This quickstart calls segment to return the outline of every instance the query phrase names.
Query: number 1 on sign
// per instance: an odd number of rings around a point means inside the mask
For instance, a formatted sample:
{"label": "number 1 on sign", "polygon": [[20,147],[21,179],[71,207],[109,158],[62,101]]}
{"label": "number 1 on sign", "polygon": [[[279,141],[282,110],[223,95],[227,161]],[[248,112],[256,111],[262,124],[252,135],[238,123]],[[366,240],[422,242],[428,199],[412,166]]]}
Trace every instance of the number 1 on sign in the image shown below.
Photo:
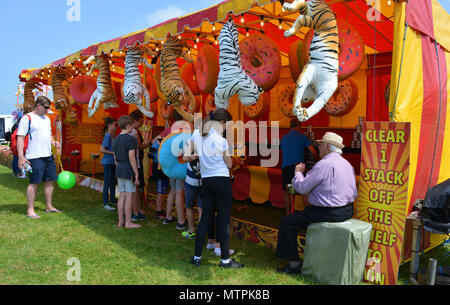
{"label": "number 1 on sign", "polygon": [[381,157],[380,161],[381,163],[385,163],[387,162],[386,157],[386,150],[382,150],[380,151],[381,153]]}

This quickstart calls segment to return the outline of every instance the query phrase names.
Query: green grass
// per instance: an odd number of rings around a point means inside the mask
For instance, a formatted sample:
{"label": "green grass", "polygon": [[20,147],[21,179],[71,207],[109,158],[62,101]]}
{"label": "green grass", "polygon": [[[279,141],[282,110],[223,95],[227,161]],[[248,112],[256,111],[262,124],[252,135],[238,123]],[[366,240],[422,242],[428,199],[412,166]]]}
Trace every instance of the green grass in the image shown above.
{"label": "green grass", "polygon": [[[12,177],[11,169],[0,165],[0,284],[26,284],[91,285],[95,284],[118,285],[122,284],[213,285],[294,285],[315,284],[310,280],[302,277],[278,274],[274,269],[285,262],[276,258],[273,250],[231,237],[231,247],[237,252],[234,256],[238,261],[247,264],[245,268],[238,270],[224,270],[217,267],[219,258],[204,250],[202,264],[199,268],[188,263],[194,251],[194,240],[184,239],[174,225],[165,225],[151,217],[141,223],[143,227],[134,231],[116,227],[116,212],[107,211],[101,208],[101,194],[87,188],[76,186],[69,190],[62,190],[56,187],[54,194],[54,205],[64,212],[59,214],[46,214],[42,185],[40,186],[35,207],[41,218],[36,220],[26,219],[26,201],[25,190],[28,184],[28,179],[19,179]],[[438,258],[438,264],[447,266],[450,262],[448,243],[438,247],[421,257],[422,265],[426,265],[428,257]],[[237,213],[234,202],[233,217],[251,218],[258,214],[267,218],[273,208],[266,205],[252,206]],[[81,282],[69,282],[66,275],[70,267],[66,264],[70,257],[77,257],[81,263]],[[409,275],[409,262],[400,267],[398,284],[402,286]],[[278,222],[272,219],[274,225]],[[276,218],[280,215],[271,215]]]}
{"label": "green grass", "polygon": [[[313,282],[300,276],[279,275],[274,269],[284,262],[276,258],[273,250],[259,246],[248,241],[242,241],[232,237],[230,247],[236,250],[235,258],[247,266],[241,270],[225,270],[217,267],[220,259],[209,252],[204,251],[201,267],[192,266],[189,262],[194,250],[194,240],[184,239],[174,225],[162,225],[160,221],[150,218],[142,222],[143,227],[134,231],[116,227],[116,213],[101,209],[101,193],[79,186],[64,191],[56,187],[54,194],[54,205],[64,213],[58,214],[46,214],[44,197],[41,184],[34,209],[42,218],[34,220],[25,218],[26,202],[25,190],[28,183],[28,179],[17,179],[13,177],[10,169],[0,165],[0,284],[88,284],[163,284],[176,285],[181,284],[218,285],[239,284],[259,285],[264,284],[290,285],[309,284]],[[67,266],[67,260],[73,256],[81,261],[81,282],[68,282],[66,274],[71,266]]]}

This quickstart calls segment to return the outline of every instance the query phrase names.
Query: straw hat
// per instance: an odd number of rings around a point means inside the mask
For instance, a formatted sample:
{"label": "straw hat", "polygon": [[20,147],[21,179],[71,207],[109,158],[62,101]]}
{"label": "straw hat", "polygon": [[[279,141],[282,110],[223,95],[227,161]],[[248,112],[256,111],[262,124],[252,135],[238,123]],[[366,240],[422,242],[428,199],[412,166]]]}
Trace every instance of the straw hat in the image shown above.
{"label": "straw hat", "polygon": [[317,142],[323,142],[334,145],[335,146],[341,149],[345,147],[345,145],[343,145],[343,138],[337,134],[332,132],[326,132],[324,136],[323,136],[321,140],[317,140]]}

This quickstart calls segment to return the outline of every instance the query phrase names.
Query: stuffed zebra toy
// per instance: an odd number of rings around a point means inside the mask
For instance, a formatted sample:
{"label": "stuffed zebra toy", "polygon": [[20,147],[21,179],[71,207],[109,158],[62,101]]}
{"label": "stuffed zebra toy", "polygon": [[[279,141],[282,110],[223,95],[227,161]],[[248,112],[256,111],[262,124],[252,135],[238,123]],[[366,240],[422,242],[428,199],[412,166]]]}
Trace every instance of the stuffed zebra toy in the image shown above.
{"label": "stuffed zebra toy", "polygon": [[228,109],[229,100],[233,95],[238,94],[240,102],[246,106],[254,104],[258,101],[260,95],[263,91],[253,80],[253,79],[244,72],[242,68],[240,56],[240,51],[238,39],[238,31],[234,21],[230,18],[224,25],[218,38],[220,51],[219,58],[219,64],[220,68],[217,86],[215,90],[215,101],[216,107]]}
{"label": "stuffed zebra toy", "polygon": [[52,70],[51,80],[51,84],[53,93],[53,97],[56,109],[61,109],[65,111],[69,111],[71,107],[71,101],[67,92],[68,84],[70,83],[69,79],[73,76],[73,69],[66,67],[54,67]]}
{"label": "stuffed zebra toy", "polygon": [[106,109],[119,107],[117,102],[117,98],[112,84],[110,68],[109,57],[105,54],[90,57],[83,63],[86,65],[90,63],[95,59],[96,63],[92,65],[90,70],[86,75],[91,75],[94,70],[97,69],[99,70],[99,74],[97,78],[97,87],[91,96],[88,107],[88,116],[91,117],[96,113],[101,105]]}
{"label": "stuffed zebra toy", "polygon": [[39,82],[37,79],[31,78],[33,79],[30,79],[25,82],[24,91],[24,96],[23,111],[24,113],[28,113],[32,111],[34,107],[35,103],[35,97],[33,91],[34,89],[38,89],[39,91],[43,91],[42,90],[39,86]]}
{"label": "stuffed zebra toy", "polygon": [[189,63],[193,63],[193,59],[183,49],[186,45],[185,41],[176,37],[169,37],[162,47],[160,60],[161,64],[161,79],[160,83],[162,92],[168,105],[172,105],[179,114],[186,120],[190,122],[193,121],[193,115],[185,109],[188,105],[189,111],[193,111],[196,106],[196,101],[193,94],[181,77],[179,67],[177,61],[176,62],[177,57],[182,57]]}
{"label": "stuffed zebra toy", "polygon": [[[144,63],[151,69],[153,69],[153,65],[149,64],[144,56],[144,52],[150,55],[153,55],[150,48],[142,46],[135,46],[128,49],[125,59],[125,71],[123,89],[123,99],[126,104],[135,104],[142,113],[148,117],[153,118],[154,114],[150,109],[150,97],[146,87],[141,80],[141,74],[139,70],[139,64]],[[143,103],[143,96],[146,102],[149,106],[148,110]]]}
{"label": "stuffed zebra toy", "polygon": [[[335,15],[328,5],[325,0],[311,0],[307,2],[304,0],[296,0],[291,3],[285,2],[282,7],[289,12],[299,10],[300,14],[291,28],[284,33],[284,37],[290,37],[299,31],[302,26],[309,27],[314,29],[314,35],[310,46],[309,59],[298,79],[294,96],[294,113],[300,121],[304,122],[319,112],[325,105],[336,90],[338,83],[338,49],[339,41],[337,24]],[[302,107],[301,102],[306,95],[315,97],[312,105],[306,109]]]}

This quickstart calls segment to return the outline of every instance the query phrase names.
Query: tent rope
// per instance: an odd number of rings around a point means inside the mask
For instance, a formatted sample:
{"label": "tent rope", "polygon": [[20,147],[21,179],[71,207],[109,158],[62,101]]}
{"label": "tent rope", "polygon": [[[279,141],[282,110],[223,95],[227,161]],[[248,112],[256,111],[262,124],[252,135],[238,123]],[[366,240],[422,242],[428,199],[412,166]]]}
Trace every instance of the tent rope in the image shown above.
{"label": "tent rope", "polygon": [[437,125],[436,132],[436,136],[434,145],[433,158],[432,156],[430,175],[427,189],[429,189],[433,175],[434,166],[436,154],[438,138],[440,126],[441,112],[442,95],[441,88],[441,73],[440,68],[439,55],[438,48],[436,40],[434,42],[436,53],[438,71],[439,95],[439,105]]}
{"label": "tent rope", "polygon": [[390,118],[392,122],[393,121],[394,115],[396,108],[399,90],[399,86],[401,77],[403,63],[404,57],[404,53],[406,41],[406,35],[407,31],[408,23],[405,23],[405,28],[404,32],[403,43],[401,59],[400,65],[398,78],[396,95],[395,97],[393,110],[390,114]]}
{"label": "tent rope", "polygon": [[375,109],[375,102],[376,84],[376,61],[377,39],[376,41],[377,36],[376,23],[376,19],[374,23],[375,24],[374,37],[374,48],[375,52],[373,58],[373,87],[372,106],[372,121],[375,121],[375,113],[374,115]]}

